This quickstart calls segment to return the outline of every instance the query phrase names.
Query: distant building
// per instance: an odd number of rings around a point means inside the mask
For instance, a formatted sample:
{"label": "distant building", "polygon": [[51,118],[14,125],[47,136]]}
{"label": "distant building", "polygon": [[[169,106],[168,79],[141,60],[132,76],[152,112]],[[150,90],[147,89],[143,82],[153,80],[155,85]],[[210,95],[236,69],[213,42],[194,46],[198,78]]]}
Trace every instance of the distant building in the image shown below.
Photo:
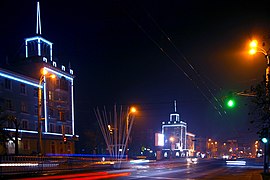
{"label": "distant building", "polygon": [[[15,123],[8,120],[4,120],[3,127],[4,132],[10,137],[5,144],[6,154],[15,154],[15,145],[13,139],[18,138],[19,154],[29,154],[38,152],[45,153],[59,154],[66,153],[75,153],[74,141],[79,137],[75,133],[74,98],[74,79],[73,70],[69,67],[59,64],[54,60],[52,47],[53,43],[41,37],[41,27],[39,1],[37,4],[37,23],[36,36],[25,39],[25,57],[21,59],[19,58],[14,62],[7,64],[2,68],[0,68],[0,106],[3,114],[12,115],[15,119]],[[41,89],[41,104],[38,103],[39,89]],[[44,76],[40,73],[41,69],[45,70],[48,74]],[[49,78],[49,75],[55,75],[54,79]],[[39,118],[40,116],[41,128],[39,128]],[[41,133],[41,138],[39,138],[39,130]],[[18,131],[18,135],[16,135],[15,131]],[[41,150],[38,149],[40,144]]]}
{"label": "distant building", "polygon": [[182,120],[180,115],[181,114],[177,113],[176,106],[176,101],[174,101],[174,112],[170,114],[170,120],[167,122],[162,122],[162,134],[164,134],[164,145],[162,150],[163,156],[164,157],[183,157],[192,155],[195,150],[194,142],[195,136],[195,134],[189,133],[187,131],[187,123]]}
{"label": "distant building", "polygon": [[219,156],[218,151],[218,142],[214,140],[209,138],[206,143],[206,154],[208,158],[212,158],[217,157]]}

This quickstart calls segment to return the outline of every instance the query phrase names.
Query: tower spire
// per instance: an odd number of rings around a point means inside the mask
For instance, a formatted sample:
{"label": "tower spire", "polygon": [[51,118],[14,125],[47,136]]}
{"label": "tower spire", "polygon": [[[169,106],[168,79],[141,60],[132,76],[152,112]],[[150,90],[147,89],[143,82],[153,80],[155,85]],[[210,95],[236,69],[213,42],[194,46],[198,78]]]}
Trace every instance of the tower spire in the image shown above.
{"label": "tower spire", "polygon": [[174,100],[174,112],[177,112],[176,104],[176,100]]}
{"label": "tower spire", "polygon": [[36,29],[36,33],[37,35],[41,35],[41,25],[40,10],[40,5],[38,0],[37,2],[37,14]]}

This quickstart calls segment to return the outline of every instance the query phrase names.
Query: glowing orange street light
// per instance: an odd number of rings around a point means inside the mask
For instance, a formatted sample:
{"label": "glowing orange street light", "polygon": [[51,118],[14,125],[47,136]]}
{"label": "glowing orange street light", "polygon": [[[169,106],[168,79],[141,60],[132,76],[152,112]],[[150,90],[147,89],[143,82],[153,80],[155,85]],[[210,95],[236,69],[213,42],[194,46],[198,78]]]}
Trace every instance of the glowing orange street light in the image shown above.
{"label": "glowing orange street light", "polygon": [[137,111],[135,107],[131,107],[130,112],[131,113],[135,113]]}
{"label": "glowing orange street light", "polygon": [[258,41],[256,40],[252,40],[249,45],[250,48],[249,53],[251,55],[253,55],[257,53]]}
{"label": "glowing orange street light", "polygon": [[129,110],[128,115],[127,113],[126,124],[126,139],[127,137],[126,145],[126,151],[128,155],[128,150],[129,136],[129,132],[131,128],[129,128],[130,124],[129,126],[129,118],[130,114],[134,114],[138,111],[137,110],[135,107],[131,107]]}
{"label": "glowing orange street light", "polygon": [[[249,50],[249,54],[253,55],[258,52],[263,53],[266,59],[267,63],[266,74],[265,73],[266,79],[266,97],[269,98],[269,86],[268,88],[269,83],[270,67],[269,53],[270,49],[269,50],[265,50],[265,49],[259,46],[257,40],[252,40],[249,45],[251,49]],[[268,146],[269,146],[268,143],[265,143],[264,154],[264,173],[268,173],[269,171],[269,156],[267,152]]]}
{"label": "glowing orange street light", "polygon": [[169,140],[172,142],[174,142],[174,137],[170,137]]}
{"label": "glowing orange street light", "polygon": [[250,48],[257,48],[258,44],[258,41],[256,40],[252,40],[249,45],[250,45]]}
{"label": "glowing orange street light", "polygon": [[[42,144],[42,135],[41,120],[42,120],[41,116],[42,112],[41,108],[42,104],[41,100],[42,96],[41,85],[45,78],[48,73],[48,71],[44,68],[41,69],[41,74],[39,82],[38,95],[38,137],[39,135],[38,142],[38,153],[41,154],[42,154],[42,149],[43,151]],[[57,76],[53,74],[50,74],[49,77],[53,79]]]}

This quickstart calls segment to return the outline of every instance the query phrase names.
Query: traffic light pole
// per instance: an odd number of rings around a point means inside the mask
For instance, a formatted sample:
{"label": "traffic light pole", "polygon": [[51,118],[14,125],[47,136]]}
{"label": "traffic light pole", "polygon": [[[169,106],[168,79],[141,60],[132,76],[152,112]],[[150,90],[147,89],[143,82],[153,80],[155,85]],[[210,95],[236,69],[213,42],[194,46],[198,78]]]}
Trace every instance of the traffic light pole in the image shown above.
{"label": "traffic light pole", "polygon": [[269,147],[268,143],[269,142],[265,143],[264,152],[264,173],[269,173],[269,162],[268,149],[268,145]]}
{"label": "traffic light pole", "polygon": [[[269,173],[269,152],[268,148],[269,148],[269,133],[268,129],[269,127],[269,123],[268,121],[267,130],[267,140],[268,140],[265,144],[264,151],[264,173]],[[268,54],[265,56],[267,61],[266,76],[266,98],[269,99],[269,84],[270,68],[270,63]],[[269,107],[270,109],[270,106],[268,103]]]}

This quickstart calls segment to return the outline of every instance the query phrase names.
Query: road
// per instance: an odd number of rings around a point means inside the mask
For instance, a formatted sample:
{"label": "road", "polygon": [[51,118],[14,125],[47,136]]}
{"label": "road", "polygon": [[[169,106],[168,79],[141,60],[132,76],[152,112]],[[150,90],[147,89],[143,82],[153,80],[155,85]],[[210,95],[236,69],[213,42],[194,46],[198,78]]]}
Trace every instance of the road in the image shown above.
{"label": "road", "polygon": [[43,175],[42,177],[28,178],[23,179],[120,179],[118,180],[127,179],[165,179],[173,180],[182,179],[186,180],[197,179],[240,179],[238,180],[244,179],[261,180],[260,172],[262,172],[262,168],[261,164],[257,164],[252,161],[247,160],[247,165],[232,165],[228,166],[224,160],[208,159],[198,160],[198,163],[194,164],[187,164],[186,160],[180,159],[182,160],[172,160],[162,161],[143,163],[137,163],[128,165],[128,167],[121,169],[112,169],[103,171],[93,172],[89,171],[79,172],[75,174],[74,173],[64,174]]}
{"label": "road", "polygon": [[217,160],[213,159],[211,160],[199,160],[197,164],[188,164],[184,161],[175,161],[171,162],[169,161],[161,162],[145,165],[137,166],[133,167],[136,168],[136,171],[132,171],[128,177],[117,178],[120,179],[222,179],[226,179],[233,176],[237,176],[241,179],[251,179],[247,177],[256,172],[258,175],[258,171],[262,171],[262,166],[254,166],[254,163],[248,163],[252,165],[244,165],[246,166],[240,165],[234,165],[228,166],[224,160]]}

